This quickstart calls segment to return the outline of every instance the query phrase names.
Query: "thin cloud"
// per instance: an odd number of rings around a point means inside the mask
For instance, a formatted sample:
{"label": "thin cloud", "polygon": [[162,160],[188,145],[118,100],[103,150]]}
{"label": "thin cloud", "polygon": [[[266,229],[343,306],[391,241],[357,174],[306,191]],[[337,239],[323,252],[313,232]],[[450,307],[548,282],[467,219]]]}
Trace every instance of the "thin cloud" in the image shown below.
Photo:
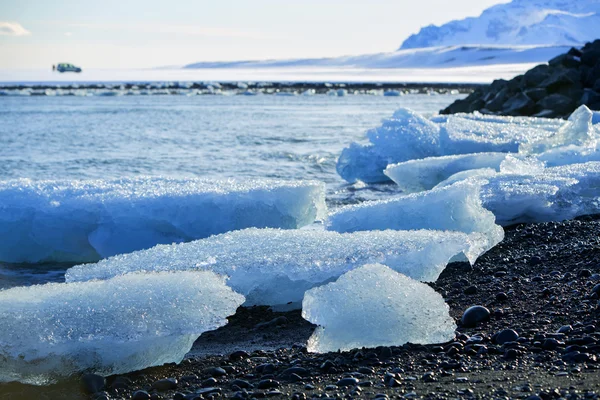
{"label": "thin cloud", "polygon": [[147,33],[172,34],[189,36],[210,37],[235,38],[264,38],[258,33],[211,27],[204,27],[192,25],[179,25],[157,24],[127,24],[105,23],[72,23],[67,25],[70,27],[112,31],[118,30],[121,31],[133,31]]}
{"label": "thin cloud", "polygon": [[16,22],[0,21],[0,35],[15,36],[25,36],[32,34],[20,24]]}

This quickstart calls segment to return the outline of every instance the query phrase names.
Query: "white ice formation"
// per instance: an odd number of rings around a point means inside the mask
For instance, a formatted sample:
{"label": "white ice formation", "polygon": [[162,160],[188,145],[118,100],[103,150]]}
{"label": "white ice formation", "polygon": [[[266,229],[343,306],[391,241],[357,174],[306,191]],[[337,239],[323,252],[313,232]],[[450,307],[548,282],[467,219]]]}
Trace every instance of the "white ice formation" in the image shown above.
{"label": "white ice formation", "polygon": [[383,265],[373,264],[355,269],[341,276],[337,281],[310,290],[305,294],[302,306],[302,317],[319,326],[308,341],[308,351],[320,353],[366,347],[389,346],[398,346],[408,342],[422,344],[443,343],[454,339],[456,324],[449,314],[449,308],[440,294],[427,285],[402,275]]}
{"label": "white ice formation", "polygon": [[365,202],[360,204],[343,207],[329,215],[327,222],[327,229],[339,232],[351,232],[371,230],[384,230],[388,229],[399,230],[424,229],[464,232],[468,234],[474,245],[465,256],[472,262],[481,254],[490,249],[502,240],[504,236],[503,229],[495,223],[495,216],[483,207],[480,197],[481,181],[465,181],[450,186],[404,196],[388,200]]}
{"label": "white ice formation", "polygon": [[0,182],[0,261],[17,263],[60,262],[90,262],[114,255],[152,247],[157,244],[189,241],[229,231],[251,227],[296,228],[309,224],[325,215],[324,184],[313,181],[286,182],[282,181],[213,181],[193,179],[137,178],[105,181],[34,181],[25,179]]}
{"label": "white ice formation", "polygon": [[0,314],[3,320],[0,329],[0,382],[18,381],[31,384],[46,384],[82,371],[86,371],[104,375],[118,374],[171,362],[180,362],[201,333],[225,325],[227,316],[234,314],[237,307],[244,302],[243,296],[234,292],[224,284],[224,279],[210,272],[186,272],[164,273],[131,274],[107,280],[78,283],[57,283],[8,289],[0,292]]}
{"label": "white ice formation", "polygon": [[479,114],[462,114],[435,117],[430,120],[410,110],[400,109],[394,113],[392,118],[384,120],[382,126],[367,132],[368,144],[353,143],[342,151],[337,164],[337,170],[341,177],[349,182],[362,181],[368,183],[389,181],[384,171],[388,165],[431,157],[477,153],[510,152],[518,152],[521,145],[542,141],[553,135],[562,123],[558,121],[539,118],[486,116]]}
{"label": "white ice formation", "polygon": [[591,162],[587,163],[568,165],[557,167],[499,173],[491,177],[486,177],[488,183],[483,185],[481,197],[484,207],[493,212],[497,223],[504,226],[524,222],[535,222],[558,221],[575,218],[579,216],[600,213],[600,162]]}
{"label": "white ice formation", "polygon": [[398,185],[404,193],[414,193],[432,189],[441,182],[453,175],[463,171],[485,168],[490,168],[499,171],[500,165],[507,155],[506,153],[475,153],[462,155],[435,157],[430,157],[422,159],[408,161],[396,164],[388,165],[384,173]]}
{"label": "white ice formation", "polygon": [[233,289],[246,296],[246,305],[281,305],[300,302],[305,291],[313,287],[327,282],[358,266],[368,263],[385,263],[395,270],[415,279],[423,281],[435,281],[451,258],[459,254],[471,254],[471,248],[476,246],[465,233],[420,230],[416,231],[378,231],[347,234],[310,229],[298,230],[256,229],[252,228],[220,235],[188,243],[157,246],[151,249],[112,257],[95,264],[84,264],[69,269],[66,274],[66,282],[106,279],[135,271],[160,271],[209,270],[229,277],[228,283]]}

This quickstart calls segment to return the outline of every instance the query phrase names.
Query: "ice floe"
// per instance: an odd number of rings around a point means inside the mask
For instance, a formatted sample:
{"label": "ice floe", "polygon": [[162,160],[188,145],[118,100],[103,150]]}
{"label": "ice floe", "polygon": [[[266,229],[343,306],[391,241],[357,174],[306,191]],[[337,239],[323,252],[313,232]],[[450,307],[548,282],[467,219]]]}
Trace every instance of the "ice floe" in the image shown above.
{"label": "ice floe", "polygon": [[368,263],[384,263],[399,272],[421,281],[435,281],[452,257],[462,253],[468,254],[476,244],[465,233],[420,230],[416,231],[379,231],[344,234],[313,229],[299,230],[256,229],[252,228],[220,235],[188,243],[157,246],[151,249],[112,257],[95,264],[84,264],[69,269],[66,274],[67,282],[103,279],[137,271],[209,270],[229,277],[228,283],[233,289],[246,296],[246,305],[284,305],[288,303],[300,302],[305,291],[313,287],[327,282],[358,266]]}
{"label": "ice floe", "polygon": [[488,183],[483,185],[481,197],[484,207],[493,212],[497,223],[504,226],[516,223],[531,222],[561,221],[584,215],[596,214],[600,212],[600,162],[595,162],[585,163],[538,169],[534,169],[530,172],[524,171],[520,173],[501,172],[491,177],[486,177]]}
{"label": "ice floe", "polygon": [[297,228],[311,223],[325,215],[324,184],[313,181],[212,181],[196,179],[137,178],[133,179],[84,181],[34,181],[25,179],[0,182],[0,261],[17,263],[58,262],[88,262],[114,255],[151,247],[157,244],[189,241],[232,230],[255,227]]}
{"label": "ice floe", "polygon": [[210,272],[165,272],[119,276],[109,280],[78,283],[57,283],[8,289],[0,292],[0,314],[2,318],[0,329],[0,382],[18,381],[33,384],[46,384],[82,371],[105,375],[118,374],[172,362],[180,362],[201,333],[225,325],[227,316],[232,315],[245,298],[225,286],[224,279]]}
{"label": "ice floe", "polygon": [[384,173],[398,185],[404,193],[414,193],[431,189],[451,176],[459,172],[468,170],[486,168],[492,168],[499,171],[500,165],[507,155],[506,153],[476,153],[461,155],[436,157],[432,157],[416,160],[412,160],[396,164],[388,165]]}
{"label": "ice floe", "polygon": [[464,181],[453,185],[399,197],[388,200],[366,202],[356,205],[346,206],[330,214],[327,220],[327,229],[339,232],[351,232],[371,230],[384,230],[388,229],[399,230],[423,229],[456,231],[467,233],[475,245],[465,255],[472,263],[481,254],[493,247],[503,239],[504,235],[503,229],[495,223],[495,216],[483,207],[480,197],[481,187],[481,182],[475,181]]}
{"label": "ice floe", "polygon": [[448,116],[439,116],[428,119],[408,109],[399,109],[390,119],[385,119],[380,127],[367,131],[368,144],[352,143],[342,151],[337,164],[337,170],[341,177],[349,182],[362,181],[367,183],[384,182],[390,180],[383,172],[388,165],[407,161],[439,156],[493,152],[518,152],[521,144],[539,142],[549,138],[564,122],[538,118],[488,116],[479,114],[460,114]]}
{"label": "ice floe", "polygon": [[383,265],[374,264],[357,268],[341,276],[337,281],[310,290],[305,294],[302,306],[302,317],[319,326],[308,341],[308,351],[321,353],[366,347],[389,346],[398,346],[408,342],[422,344],[443,343],[454,339],[456,326],[449,314],[449,308],[440,294],[427,285],[402,275]]}

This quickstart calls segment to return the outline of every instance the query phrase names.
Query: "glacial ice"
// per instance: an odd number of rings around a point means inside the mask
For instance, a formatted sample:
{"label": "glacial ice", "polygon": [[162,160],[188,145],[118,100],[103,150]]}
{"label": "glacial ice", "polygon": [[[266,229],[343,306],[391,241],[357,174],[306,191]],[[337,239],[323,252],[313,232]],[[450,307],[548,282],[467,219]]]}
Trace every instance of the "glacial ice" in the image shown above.
{"label": "glacial ice", "polygon": [[468,180],[449,186],[387,200],[366,202],[356,205],[345,206],[330,214],[326,223],[327,229],[343,233],[370,230],[384,230],[389,229],[400,230],[425,229],[455,231],[467,233],[475,245],[465,256],[472,262],[480,255],[494,246],[502,240],[504,235],[503,229],[495,223],[494,215],[483,207],[480,197],[481,182]]}
{"label": "glacial ice", "polygon": [[307,320],[319,326],[308,341],[308,351],[319,353],[350,350],[354,348],[403,345],[408,342],[422,344],[443,343],[454,339],[456,326],[449,314],[449,308],[442,297],[429,286],[398,273],[383,265],[373,264],[358,268],[344,274],[337,281],[306,291],[302,306],[302,316]]}
{"label": "glacial ice", "polygon": [[368,144],[352,143],[342,151],[337,164],[337,171],[342,178],[352,183],[358,180],[368,183],[384,182],[389,180],[383,172],[388,165],[430,157],[478,153],[509,152],[518,152],[523,144],[542,141],[548,138],[561,126],[562,122],[539,118],[509,117],[488,116],[479,114],[459,114],[448,116],[438,116],[428,119],[410,110],[400,109],[394,113],[392,118],[384,120],[381,126],[367,132]]}
{"label": "glacial ice", "polygon": [[499,171],[500,165],[507,155],[506,153],[476,153],[471,154],[436,157],[432,157],[416,160],[412,160],[401,163],[389,165],[383,172],[397,184],[404,193],[414,193],[432,189],[434,187],[451,176],[459,172],[473,169],[492,168]]}
{"label": "glacial ice", "polygon": [[598,138],[600,137],[600,127],[593,124],[593,113],[587,106],[583,105],[572,113],[568,120],[551,135],[549,137],[530,143],[524,144],[519,150],[525,154],[540,153],[559,147],[572,145],[592,148],[596,146]]}
{"label": "glacial ice", "polygon": [[471,255],[470,251],[475,245],[465,233],[420,230],[414,231],[379,231],[344,234],[313,229],[300,230],[252,229],[231,232],[188,243],[157,246],[151,249],[120,255],[103,260],[96,264],[79,265],[67,270],[66,282],[106,279],[135,271],[160,271],[207,270],[230,277],[228,283],[233,289],[246,296],[246,305],[282,305],[301,301],[305,291],[315,286],[329,281],[358,266],[368,263],[385,263],[395,270],[415,279],[423,281],[435,281],[452,257],[462,253]]}
{"label": "glacial ice", "polygon": [[493,212],[497,223],[504,226],[524,222],[535,222],[558,221],[574,218],[578,216],[600,213],[600,162],[589,162],[585,163],[540,169],[531,172],[511,173],[499,173],[492,177],[486,177],[488,183],[483,185],[481,197],[484,207]]}
{"label": "glacial ice", "polygon": [[348,147],[344,149],[338,161],[336,168],[339,175],[344,179],[352,183],[358,180],[369,183],[382,182],[389,180],[383,173],[387,165],[418,158],[440,155],[439,133],[440,127],[417,113],[407,109],[398,109],[390,119],[385,119],[382,126],[367,132],[367,137],[371,143],[364,145],[353,143]]}
{"label": "glacial ice", "polygon": [[233,314],[245,299],[225,285],[224,279],[210,272],[163,273],[131,274],[104,281],[77,283],[57,283],[8,289],[0,292],[0,314],[2,318],[0,329],[0,382],[18,381],[31,384],[41,385],[84,371],[105,375],[118,374],[172,362],[180,362],[202,332],[215,329],[226,324],[226,317]]}
{"label": "glacial ice", "polygon": [[296,228],[309,224],[325,215],[324,184],[313,181],[286,182],[282,181],[213,181],[194,179],[138,178],[134,179],[83,181],[33,181],[27,179],[0,181],[0,261],[18,263],[57,262],[88,262],[114,255],[151,247],[157,244],[189,241],[232,230],[254,227]]}

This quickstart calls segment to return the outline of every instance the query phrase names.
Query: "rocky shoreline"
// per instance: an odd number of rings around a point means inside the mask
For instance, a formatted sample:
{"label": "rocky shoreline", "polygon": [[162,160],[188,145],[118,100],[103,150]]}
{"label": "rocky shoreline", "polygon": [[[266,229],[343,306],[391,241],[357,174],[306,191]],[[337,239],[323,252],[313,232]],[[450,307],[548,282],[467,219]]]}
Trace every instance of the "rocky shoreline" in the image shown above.
{"label": "rocky shoreline", "polygon": [[[49,398],[135,399],[272,398],[420,398],[437,399],[456,398],[595,399],[600,393],[600,308],[598,304],[600,293],[600,215],[568,221],[518,225],[507,228],[505,240],[480,258],[473,267],[463,263],[450,264],[433,287],[443,295],[459,327],[454,342],[437,345],[409,345],[324,354],[309,354],[303,346],[315,327],[301,318],[299,311],[276,313],[264,307],[240,308],[224,328],[203,334],[186,360],[178,365],[168,365],[104,379],[90,376],[47,387],[33,387],[20,384],[0,384],[0,399]],[[489,319],[465,327],[463,312],[476,304],[490,311]]]}
{"label": "rocky shoreline", "polygon": [[246,95],[261,94],[271,95],[318,94],[338,95],[342,96],[348,94],[364,94],[394,96],[406,94],[466,94],[470,93],[482,85],[476,84],[465,84],[443,83],[434,84],[414,83],[351,83],[301,82],[130,82],[128,83],[51,83],[29,84],[25,83],[13,84],[0,84],[0,96],[26,95],[31,96],[72,96],[95,95],[199,95],[232,94]]}
{"label": "rocky shoreline", "polygon": [[492,84],[478,88],[465,99],[458,100],[440,112],[444,114],[469,113],[476,111],[486,114],[516,116],[528,116],[552,118],[566,118],[577,108],[583,104],[594,110],[600,110],[600,39],[585,45],[581,49],[571,48],[569,52],[555,57],[546,64],[539,65],[509,81],[503,80],[495,80]]}

